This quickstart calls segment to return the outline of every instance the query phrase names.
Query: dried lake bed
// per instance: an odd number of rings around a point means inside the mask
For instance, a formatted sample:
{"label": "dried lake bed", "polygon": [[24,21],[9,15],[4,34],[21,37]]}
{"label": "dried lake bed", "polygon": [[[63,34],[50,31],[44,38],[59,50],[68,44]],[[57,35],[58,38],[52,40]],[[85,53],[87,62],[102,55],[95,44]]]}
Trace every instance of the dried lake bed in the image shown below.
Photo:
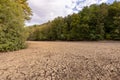
{"label": "dried lake bed", "polygon": [[32,41],[28,41],[28,48],[22,50],[11,52],[0,53],[0,80],[120,80],[120,42],[110,41],[86,42],[88,41],[80,42],[61,42],[57,41],[53,42],[49,41],[42,41],[36,42]]}

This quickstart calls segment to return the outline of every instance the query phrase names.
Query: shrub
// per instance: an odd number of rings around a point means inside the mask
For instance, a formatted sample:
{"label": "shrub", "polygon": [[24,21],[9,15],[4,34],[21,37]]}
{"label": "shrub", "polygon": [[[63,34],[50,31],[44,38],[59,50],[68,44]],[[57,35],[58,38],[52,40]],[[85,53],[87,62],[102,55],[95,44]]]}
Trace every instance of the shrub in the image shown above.
{"label": "shrub", "polygon": [[0,52],[3,51],[1,52],[6,51],[12,51],[21,49],[25,48],[25,39],[26,41],[25,31],[23,25],[24,27],[24,16],[22,10],[22,9],[15,1],[9,0],[0,0]]}

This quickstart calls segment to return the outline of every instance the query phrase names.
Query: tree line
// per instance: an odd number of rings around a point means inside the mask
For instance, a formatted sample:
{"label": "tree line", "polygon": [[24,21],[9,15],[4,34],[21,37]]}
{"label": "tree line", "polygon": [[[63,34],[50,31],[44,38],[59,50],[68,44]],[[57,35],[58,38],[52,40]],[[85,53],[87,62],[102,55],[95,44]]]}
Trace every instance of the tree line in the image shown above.
{"label": "tree line", "polygon": [[32,15],[32,13],[30,7],[28,5],[27,0],[0,0],[0,52],[7,51],[12,51],[21,49],[26,47],[25,43],[26,39],[27,38],[25,33],[26,33],[24,26],[24,21],[30,19],[30,17],[28,16]]}
{"label": "tree line", "polygon": [[75,14],[69,15],[63,18],[64,17],[58,17],[53,20],[41,25],[36,25],[29,27],[28,26],[28,31],[29,35],[28,40],[33,40],[37,41],[44,40],[60,40],[71,41],[88,40],[120,40],[120,2],[116,2],[116,0],[114,3],[110,4],[103,3],[99,5],[98,4],[94,4],[88,7],[89,6],[84,7],[79,13]]}

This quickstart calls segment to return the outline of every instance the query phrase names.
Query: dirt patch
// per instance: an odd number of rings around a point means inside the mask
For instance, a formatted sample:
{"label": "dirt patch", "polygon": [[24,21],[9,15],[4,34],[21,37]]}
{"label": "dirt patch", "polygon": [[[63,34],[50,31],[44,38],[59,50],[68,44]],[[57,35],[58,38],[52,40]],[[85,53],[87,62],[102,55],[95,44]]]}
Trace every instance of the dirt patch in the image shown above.
{"label": "dirt patch", "polygon": [[20,51],[1,53],[0,56],[0,80],[120,80],[120,42],[28,42],[29,46],[28,49],[20,50]]}

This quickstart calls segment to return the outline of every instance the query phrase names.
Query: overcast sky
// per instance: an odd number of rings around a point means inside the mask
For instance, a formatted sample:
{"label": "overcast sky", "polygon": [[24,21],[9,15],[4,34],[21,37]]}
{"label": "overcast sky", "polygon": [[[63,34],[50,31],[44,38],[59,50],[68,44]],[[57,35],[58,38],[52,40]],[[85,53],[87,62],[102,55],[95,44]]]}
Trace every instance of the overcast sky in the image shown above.
{"label": "overcast sky", "polygon": [[100,4],[104,2],[105,3],[111,3],[115,0],[28,0],[28,2],[32,10],[33,14],[32,19],[30,21],[26,22],[26,25],[28,25],[41,24],[47,22],[48,20],[52,20],[56,17],[60,16],[64,16],[63,17],[69,14],[76,13],[81,10],[83,10],[81,9],[85,6],[88,6],[92,4]]}

